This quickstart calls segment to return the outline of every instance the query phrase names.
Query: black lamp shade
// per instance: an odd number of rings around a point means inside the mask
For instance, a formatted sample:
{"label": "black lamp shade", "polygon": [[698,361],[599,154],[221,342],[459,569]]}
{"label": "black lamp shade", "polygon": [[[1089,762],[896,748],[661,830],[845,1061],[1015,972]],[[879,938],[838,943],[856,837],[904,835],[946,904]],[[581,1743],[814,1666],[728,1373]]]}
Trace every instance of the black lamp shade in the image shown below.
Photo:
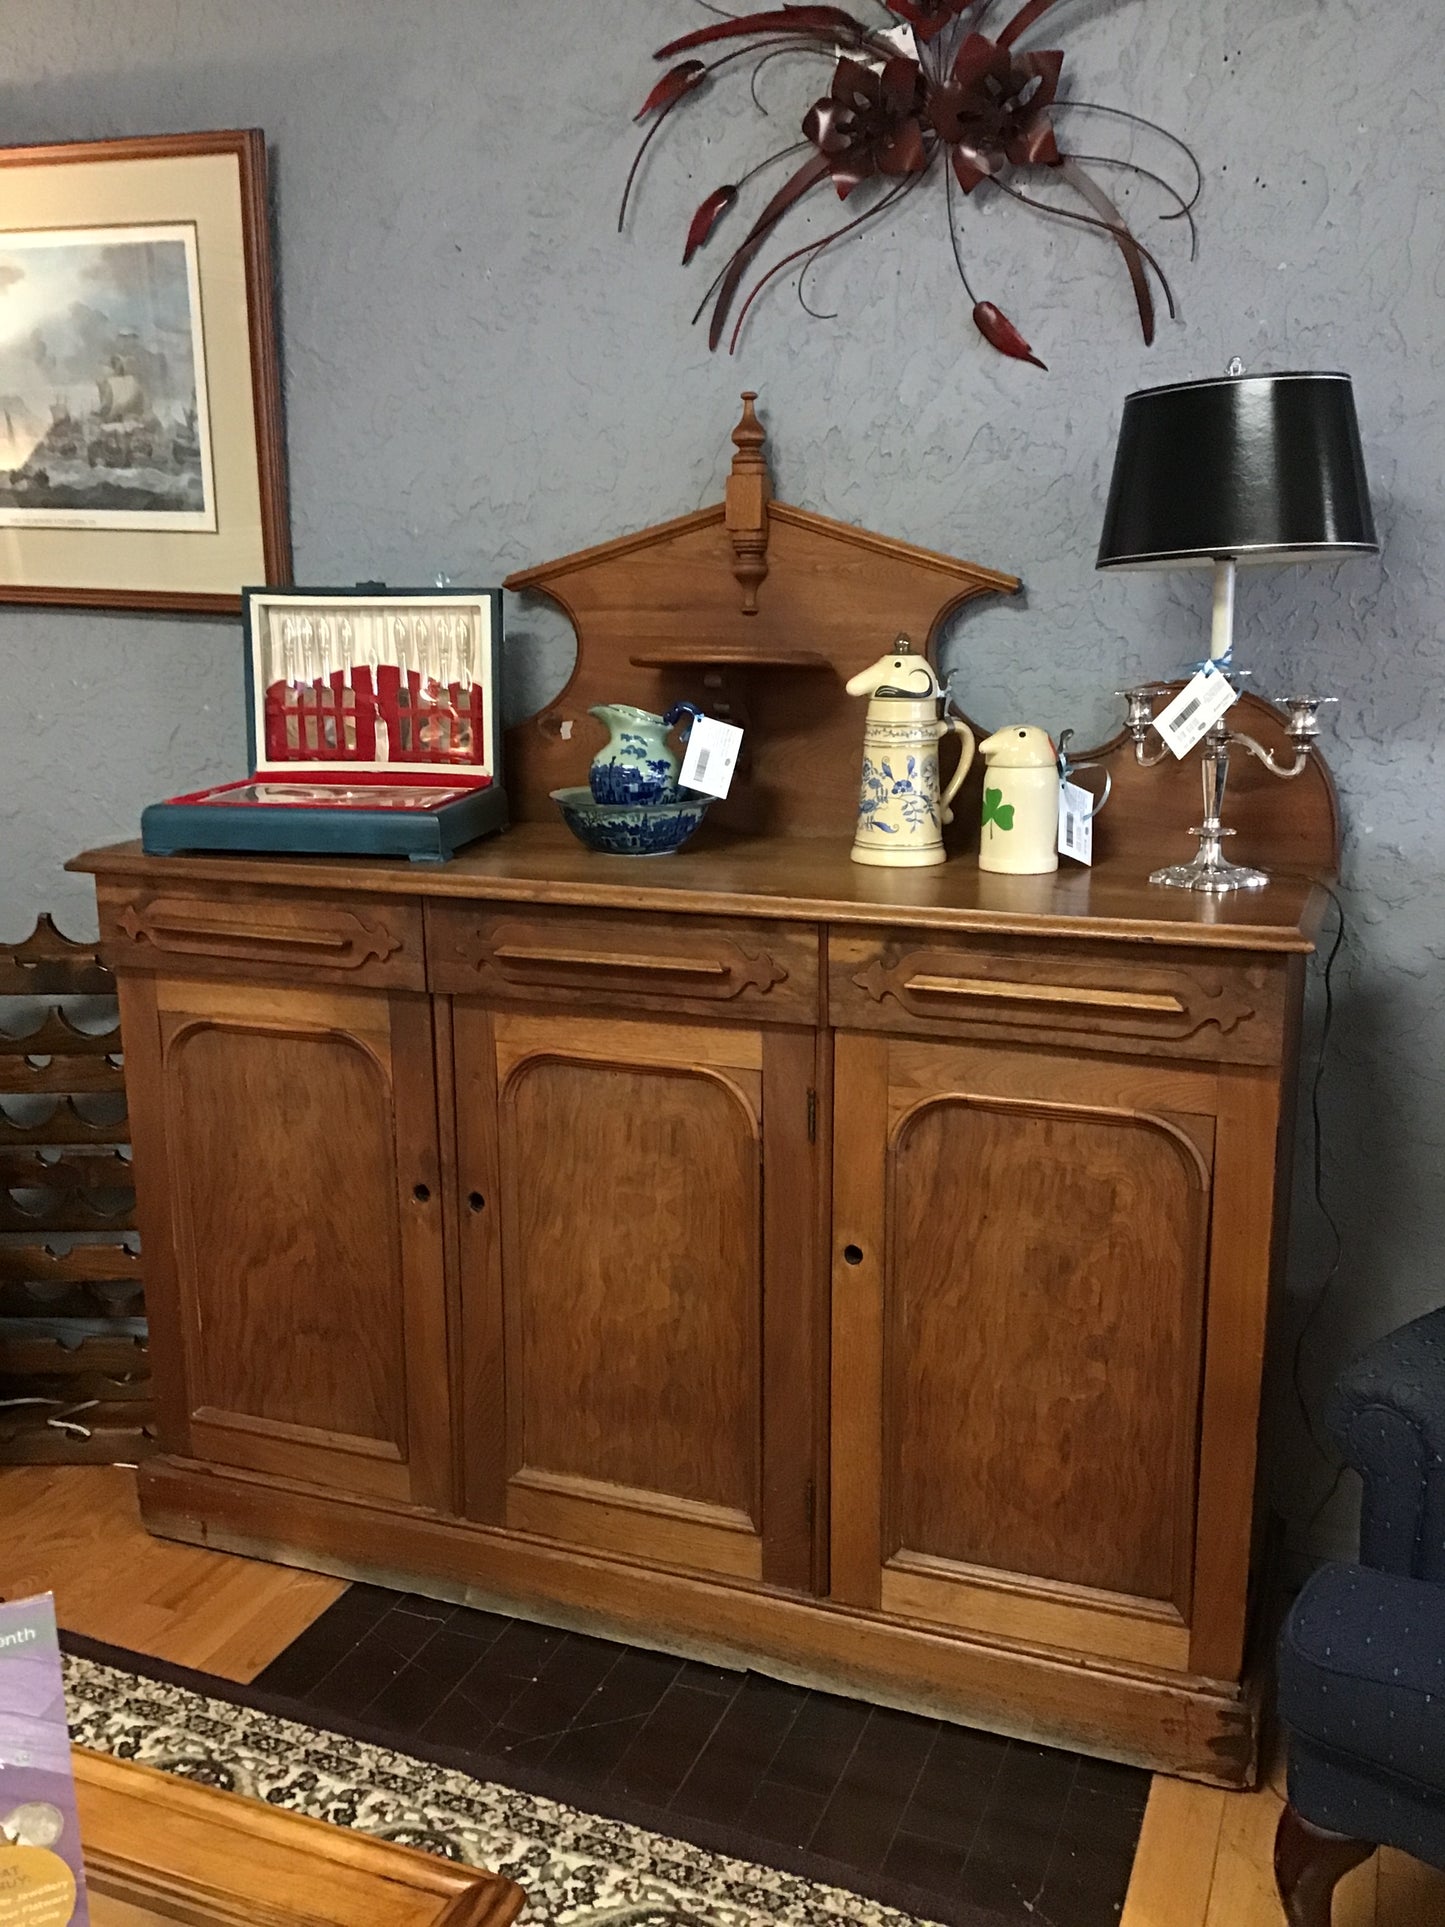
{"label": "black lamp shade", "polygon": [[1200,381],[1135,392],[1126,398],[1098,561],[1100,569],[1170,567],[1221,560],[1299,562],[1378,551],[1350,377],[1341,373],[1297,373]]}

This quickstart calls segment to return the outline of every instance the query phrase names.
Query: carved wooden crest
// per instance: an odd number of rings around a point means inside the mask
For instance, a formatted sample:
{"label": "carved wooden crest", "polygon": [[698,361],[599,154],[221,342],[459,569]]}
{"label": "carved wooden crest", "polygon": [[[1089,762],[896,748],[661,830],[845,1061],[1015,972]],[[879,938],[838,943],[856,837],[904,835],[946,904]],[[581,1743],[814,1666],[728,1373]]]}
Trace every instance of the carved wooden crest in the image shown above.
{"label": "carved wooden crest", "polygon": [[681,698],[746,728],[744,751],[732,795],[708,819],[729,829],[851,836],[856,808],[863,707],[844,692],[844,683],[907,632],[920,648],[932,647],[951,613],[976,596],[1017,592],[1018,578],[845,524],[772,499],[765,434],[749,391],[733,439],[736,449],[724,503],[511,576],[507,589],[542,593],[560,606],[578,631],[578,659],[572,678],[556,701],[507,734],[507,789],[517,820],[556,820],[552,789],[586,782],[589,761],[606,734],[587,714],[592,704],[625,701],[661,714]]}

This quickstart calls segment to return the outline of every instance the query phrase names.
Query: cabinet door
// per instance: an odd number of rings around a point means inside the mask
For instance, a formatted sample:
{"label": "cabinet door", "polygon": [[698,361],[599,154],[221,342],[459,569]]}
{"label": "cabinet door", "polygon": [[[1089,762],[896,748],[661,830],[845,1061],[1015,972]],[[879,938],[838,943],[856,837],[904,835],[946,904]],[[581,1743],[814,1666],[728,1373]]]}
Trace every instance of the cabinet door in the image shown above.
{"label": "cabinet door", "polygon": [[455,1004],[468,1513],[474,1518],[579,1547],[745,1580],[807,1588],[812,1578],[812,1494],[820,1302],[812,1088],[814,1033],[508,1011],[461,999]]}
{"label": "cabinet door", "polygon": [[426,998],[381,992],[250,987],[165,978],[127,982],[126,1037],[142,1188],[166,1200],[168,1216],[160,1259],[147,1233],[148,1281],[159,1285],[155,1310],[180,1327],[185,1449],[200,1459],[415,1503],[446,1508],[452,1494],[444,1279],[432,1025]]}
{"label": "cabinet door", "polygon": [[1228,1072],[1002,1048],[839,1035],[835,1171],[833,1593],[848,1602],[961,1630],[1166,1667],[1188,1665],[1195,1573],[1196,1467],[1219,1080]]}

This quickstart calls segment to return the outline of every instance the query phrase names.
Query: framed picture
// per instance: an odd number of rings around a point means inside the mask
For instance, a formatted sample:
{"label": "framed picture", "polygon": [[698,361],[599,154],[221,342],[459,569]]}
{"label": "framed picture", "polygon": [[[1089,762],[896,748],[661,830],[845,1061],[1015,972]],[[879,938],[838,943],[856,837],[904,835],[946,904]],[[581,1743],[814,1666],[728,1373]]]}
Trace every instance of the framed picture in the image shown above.
{"label": "framed picture", "polygon": [[0,602],[239,613],[242,587],[289,584],[291,567],[264,140],[258,129],[0,150]]}

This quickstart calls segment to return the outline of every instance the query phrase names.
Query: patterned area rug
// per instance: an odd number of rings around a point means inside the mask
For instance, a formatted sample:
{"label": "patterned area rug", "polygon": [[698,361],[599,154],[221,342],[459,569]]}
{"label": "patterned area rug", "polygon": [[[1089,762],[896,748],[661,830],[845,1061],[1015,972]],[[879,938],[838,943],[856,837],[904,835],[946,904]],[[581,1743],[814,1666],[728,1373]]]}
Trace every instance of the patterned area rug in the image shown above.
{"label": "patterned area rug", "polygon": [[914,1927],[915,1917],[842,1890],[745,1862],[385,1749],[87,1659],[68,1655],[65,1665],[72,1738],[82,1746],[507,1875],[529,1896],[522,1920],[531,1927],[764,1927]]}

